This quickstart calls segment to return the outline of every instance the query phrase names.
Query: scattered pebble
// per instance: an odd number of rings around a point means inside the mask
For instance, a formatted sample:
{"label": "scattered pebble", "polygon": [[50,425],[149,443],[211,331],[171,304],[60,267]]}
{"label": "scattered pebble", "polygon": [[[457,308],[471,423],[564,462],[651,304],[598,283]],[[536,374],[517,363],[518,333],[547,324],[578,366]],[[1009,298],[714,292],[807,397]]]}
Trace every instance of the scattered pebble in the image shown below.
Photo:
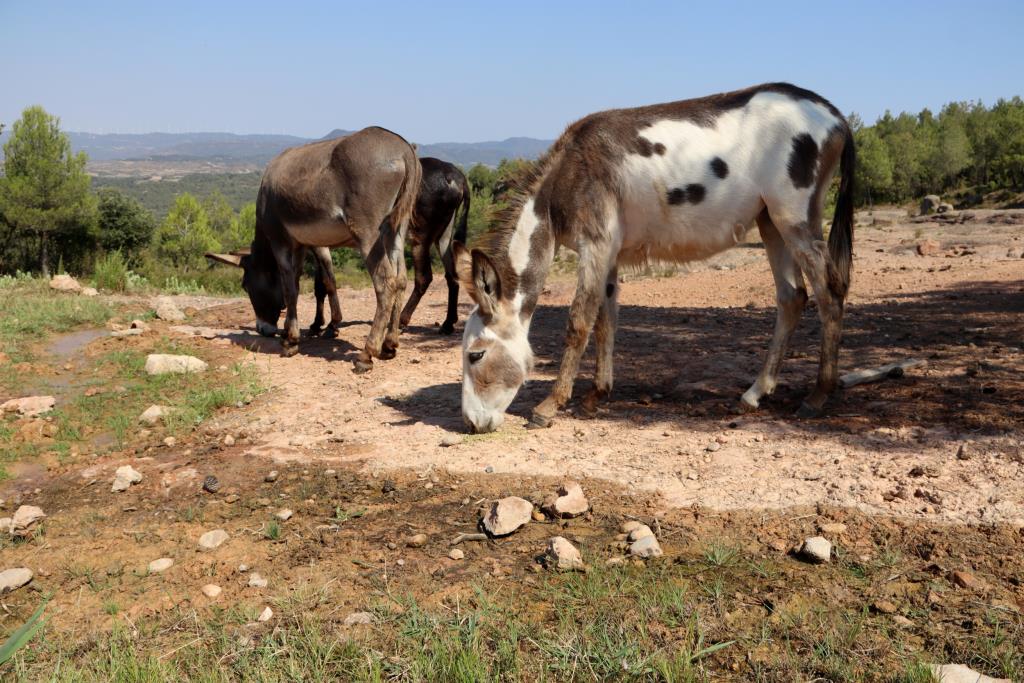
{"label": "scattered pebble", "polygon": [[142,474],[129,465],[125,465],[117,468],[111,489],[112,492],[122,492],[128,489],[132,485],[141,482],[143,478]]}
{"label": "scattered pebble", "polygon": [[26,505],[22,505],[15,512],[9,523],[9,531],[12,536],[25,537],[31,534],[33,527],[46,516],[42,509],[36,506]]}
{"label": "scattered pebble", "polygon": [[167,436],[163,441],[164,446],[170,448],[175,446],[177,442],[176,438],[172,436]]}
{"label": "scattered pebble", "polygon": [[985,582],[971,573],[966,571],[953,571],[952,578],[953,583],[962,588],[970,590],[983,590],[988,587]]}
{"label": "scattered pebble", "polygon": [[248,583],[248,586],[258,588],[264,588],[268,586],[268,581],[259,574],[254,571],[250,576]]}
{"label": "scattered pebble", "polygon": [[545,555],[545,559],[549,567],[561,570],[581,570],[586,569],[579,551],[572,543],[562,536],[557,536],[549,539]]}
{"label": "scattered pebble", "polygon": [[353,612],[344,619],[343,624],[345,626],[364,625],[373,624],[373,615],[368,612]]}
{"label": "scattered pebble", "polygon": [[410,537],[406,541],[406,546],[414,548],[420,548],[426,545],[428,539],[427,535],[422,533],[418,533]]}
{"label": "scattered pebble", "polygon": [[634,542],[629,547],[629,554],[634,557],[643,558],[660,557],[663,553],[661,547],[655,536],[652,534],[640,538]]}
{"label": "scattered pebble", "polygon": [[174,564],[174,560],[171,558],[160,558],[149,563],[147,569],[150,574],[160,573],[170,568]]}
{"label": "scattered pebble", "polygon": [[440,442],[440,447],[450,447],[458,445],[462,443],[462,437],[456,434],[452,433],[446,433],[442,438]]}
{"label": "scattered pebble", "polygon": [[215,549],[229,539],[228,533],[222,529],[216,529],[204,533],[200,538],[198,543],[201,550],[207,551]]}
{"label": "scattered pebble", "polygon": [[267,605],[257,618],[257,622],[266,622],[270,620],[273,616],[273,610]]}
{"label": "scattered pebble", "polygon": [[224,436],[223,442],[225,446],[229,447],[235,445],[235,439],[230,433]]}
{"label": "scattered pebble", "polygon": [[275,516],[278,520],[283,521],[287,521],[293,516],[293,512],[291,509],[283,508],[276,513]]}
{"label": "scattered pebble", "polygon": [[819,525],[819,530],[823,533],[835,536],[845,533],[847,530],[847,525],[843,523],[827,523]]}
{"label": "scattered pebble", "polygon": [[207,584],[202,587],[201,591],[207,598],[214,599],[218,597],[222,592],[222,588],[214,584]]}
{"label": "scattered pebble", "polygon": [[455,548],[448,552],[448,557],[453,560],[461,560],[465,557],[464,553],[461,549]]}
{"label": "scattered pebble", "polygon": [[250,568],[249,565],[243,563],[238,566],[238,571],[239,573],[243,573],[247,572]]}
{"label": "scattered pebble", "polygon": [[264,482],[271,483],[276,482],[279,476],[278,470],[272,470],[264,476]]}
{"label": "scattered pebble", "polygon": [[932,675],[937,683],[1011,683],[1011,679],[1005,678],[997,679],[982,674],[964,665],[956,664],[946,664],[944,665],[932,665]]}
{"label": "scattered pebble", "polygon": [[185,316],[171,298],[162,297],[157,300],[155,307],[155,313],[157,318],[162,320],[178,322],[184,320]]}
{"label": "scattered pebble", "polygon": [[225,503],[231,504],[237,502],[241,497],[237,494],[232,493],[225,497]]}
{"label": "scattered pebble", "polygon": [[170,409],[164,406],[156,405],[152,405],[139,416],[138,422],[152,426],[163,419],[170,414]]}
{"label": "scattered pebble", "polygon": [[825,563],[830,561],[832,545],[830,541],[821,536],[817,536],[806,539],[801,546],[798,552],[799,557],[807,561],[814,563]]}
{"label": "scattered pebble", "polygon": [[484,529],[493,536],[504,536],[512,533],[532,519],[533,506],[531,502],[519,497],[509,496],[495,501],[483,519]]}
{"label": "scattered pebble", "polygon": [[895,614],[898,609],[896,605],[890,601],[886,600],[878,600],[873,603],[872,608],[877,612],[883,614]]}
{"label": "scattered pebble", "polygon": [[579,483],[569,481],[562,483],[557,492],[557,496],[545,503],[545,509],[554,517],[570,518],[581,515],[589,510],[589,503]]}
{"label": "scattered pebble", "polygon": [[24,567],[7,569],[0,573],[0,596],[18,589],[29,583],[33,577],[33,572],[29,569]]}

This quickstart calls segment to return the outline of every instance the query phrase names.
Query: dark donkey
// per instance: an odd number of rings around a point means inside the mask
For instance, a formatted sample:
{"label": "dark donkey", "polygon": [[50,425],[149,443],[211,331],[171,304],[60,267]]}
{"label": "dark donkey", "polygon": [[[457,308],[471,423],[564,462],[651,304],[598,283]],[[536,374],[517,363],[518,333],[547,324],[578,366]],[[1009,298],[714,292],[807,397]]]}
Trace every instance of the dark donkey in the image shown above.
{"label": "dark donkey", "polygon": [[[471,194],[468,182],[462,171],[453,164],[431,157],[420,158],[422,177],[413,218],[407,238],[411,245],[415,277],[413,290],[400,316],[400,327],[407,326],[420,300],[431,284],[433,277],[430,254],[430,247],[436,244],[445,270],[445,277],[448,287],[447,315],[439,331],[443,334],[451,334],[458,319],[457,311],[459,288],[454,259],[453,241],[465,242]],[[320,334],[324,323],[324,299],[329,297],[332,313],[332,321],[323,331],[323,336],[334,337],[341,317],[332,268],[322,268],[320,264],[331,262],[318,257],[315,282],[316,316],[310,328],[310,335]]]}
{"label": "dark donkey", "polygon": [[[505,411],[530,371],[532,355],[526,335],[557,245],[573,248],[579,255],[578,285],[570,311],[565,351],[551,394],[533,409],[531,423],[544,427],[569,399],[581,357],[592,329],[596,338],[597,363],[594,388],[584,397],[583,408],[590,413],[612,388],[612,351],[617,318],[618,268],[658,260],[681,262],[703,259],[739,243],[756,221],[774,277],[778,308],[775,329],[761,373],[740,400],[749,411],[775,389],[780,362],[807,300],[806,283],[814,293],[822,326],[818,382],[799,410],[802,417],[818,414],[837,385],[837,357],[844,303],[850,282],[855,152],[850,128],[838,109],[815,93],[781,82],[708,97],[594,114],[571,125],[548,152],[505,225],[487,234],[471,253],[456,245],[459,275],[477,306],[466,322],[463,347],[463,415],[476,431],[491,431],[501,424]],[[827,190],[837,167],[841,172],[835,217],[826,243],[821,218]]]}
{"label": "dark donkey", "polygon": [[[393,358],[398,345],[399,307],[405,286],[404,243],[420,184],[421,167],[412,146],[399,135],[379,127],[370,127],[345,137],[291,148],[274,158],[265,170],[258,195],[255,237],[249,254],[207,254],[210,259],[244,268],[243,284],[255,312],[259,331],[275,329],[282,307],[288,308],[282,337],[285,356],[298,352],[299,328],[296,314],[299,276],[307,247],[312,247],[320,268],[331,269],[329,247],[350,246],[362,252],[376,292],[377,306],[367,343],[354,362],[356,372],[364,372],[372,368],[372,357]],[[332,300],[332,325],[340,321],[340,307],[337,311]]]}

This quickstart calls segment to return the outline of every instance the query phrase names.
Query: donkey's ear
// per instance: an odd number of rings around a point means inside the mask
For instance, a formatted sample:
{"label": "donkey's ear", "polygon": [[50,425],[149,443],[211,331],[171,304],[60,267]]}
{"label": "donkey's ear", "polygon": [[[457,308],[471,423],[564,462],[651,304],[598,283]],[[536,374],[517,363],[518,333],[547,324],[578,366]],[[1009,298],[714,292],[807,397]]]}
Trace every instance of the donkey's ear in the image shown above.
{"label": "donkey's ear", "polygon": [[236,254],[205,253],[206,258],[212,261],[238,267],[241,267],[241,261],[244,255]]}
{"label": "donkey's ear", "polygon": [[473,285],[472,270],[472,258],[470,253],[463,243],[456,240],[452,242],[452,247],[454,256],[455,272],[460,285],[471,291]]}
{"label": "donkey's ear", "polygon": [[501,297],[502,284],[498,271],[489,257],[482,251],[475,248],[472,252],[472,282],[471,295],[478,304],[483,315],[492,315]]}

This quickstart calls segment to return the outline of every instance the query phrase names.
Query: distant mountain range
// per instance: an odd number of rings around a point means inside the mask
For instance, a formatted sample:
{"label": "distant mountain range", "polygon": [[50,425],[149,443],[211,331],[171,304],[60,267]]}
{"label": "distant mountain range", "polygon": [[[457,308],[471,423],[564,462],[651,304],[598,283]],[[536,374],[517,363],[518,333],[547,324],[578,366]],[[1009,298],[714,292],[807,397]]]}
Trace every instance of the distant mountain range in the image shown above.
{"label": "distant mountain range", "polygon": [[[313,141],[310,139],[287,135],[212,133],[101,134],[69,132],[73,150],[86,152],[91,161],[129,160],[134,161],[206,161],[224,163],[265,164],[283,149]],[[471,166],[478,163],[495,166],[504,158],[536,158],[546,150],[553,141],[522,137],[514,137],[503,140],[469,143],[439,143],[418,145],[418,155],[438,157],[464,166]],[[350,131],[336,129],[319,139],[329,139],[347,135]],[[0,138],[0,143],[5,142],[11,131],[6,130]]]}

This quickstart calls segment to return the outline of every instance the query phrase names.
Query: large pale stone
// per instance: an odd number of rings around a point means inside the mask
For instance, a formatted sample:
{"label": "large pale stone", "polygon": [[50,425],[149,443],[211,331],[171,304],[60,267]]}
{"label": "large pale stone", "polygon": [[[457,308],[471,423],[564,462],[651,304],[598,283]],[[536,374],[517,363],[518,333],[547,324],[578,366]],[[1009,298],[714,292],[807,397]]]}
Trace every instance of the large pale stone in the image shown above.
{"label": "large pale stone", "polygon": [[565,538],[560,536],[550,538],[545,554],[545,559],[547,560],[548,566],[562,570],[580,570],[584,569],[584,563],[581,555],[578,549],[569,541]]}
{"label": "large pale stone", "polygon": [[72,292],[76,293],[81,291],[81,286],[72,276],[65,274],[59,274],[52,277],[49,283],[50,288],[58,291],[67,292]]}
{"label": "large pale stone", "polygon": [[8,569],[0,572],[0,595],[16,590],[29,583],[33,577],[33,572],[29,569],[24,567]]}
{"label": "large pale stone", "polygon": [[984,675],[964,665],[956,664],[932,665],[932,673],[937,683],[1011,683],[1011,679],[1005,678],[995,678]]}
{"label": "large pale stone", "polygon": [[164,406],[156,405],[152,405],[143,412],[139,417],[139,422],[149,425],[154,425],[170,414],[170,409]]}
{"label": "large pale stone", "polygon": [[221,545],[229,539],[228,533],[222,529],[217,529],[204,533],[199,540],[199,545],[200,549],[207,551],[215,549]]}
{"label": "large pale stone", "polygon": [[14,536],[28,536],[36,523],[46,517],[45,513],[38,506],[22,505],[16,511],[10,522],[10,533]]}
{"label": "large pale stone", "polygon": [[512,533],[530,521],[532,517],[533,506],[531,502],[519,497],[510,496],[494,502],[488,512],[483,519],[483,525],[486,531],[493,536],[504,536]]}
{"label": "large pale stone", "polygon": [[171,321],[181,321],[185,319],[185,315],[178,307],[172,299],[163,297],[157,300],[155,307],[156,317],[162,320]]}
{"label": "large pale stone", "polygon": [[122,492],[128,489],[133,484],[141,482],[143,478],[142,474],[129,465],[125,465],[117,468],[111,490],[114,492]]}
{"label": "large pale stone", "polygon": [[643,558],[660,557],[663,553],[659,543],[654,535],[648,535],[640,538],[634,542],[629,547],[629,554],[634,557]]}
{"label": "large pale stone", "polygon": [[820,536],[805,539],[799,551],[799,556],[808,561],[815,563],[824,563],[830,561],[832,545],[830,541]]}
{"label": "large pale stone", "polygon": [[580,485],[575,482],[564,482],[559,488],[556,496],[546,502],[545,508],[553,517],[572,518],[589,511],[589,503]]}
{"label": "large pale stone", "polygon": [[145,371],[150,375],[156,375],[172,373],[179,374],[194,372],[204,372],[208,366],[205,362],[197,358],[186,355],[158,354],[151,354],[147,356]]}
{"label": "large pale stone", "polygon": [[18,412],[20,415],[30,417],[39,415],[51,411],[55,405],[55,398],[52,396],[31,396],[29,397],[17,398],[9,400],[0,405],[0,413],[7,412]]}
{"label": "large pale stone", "polygon": [[170,568],[174,564],[174,560],[171,558],[160,558],[149,563],[147,569],[150,574],[160,573]]}

